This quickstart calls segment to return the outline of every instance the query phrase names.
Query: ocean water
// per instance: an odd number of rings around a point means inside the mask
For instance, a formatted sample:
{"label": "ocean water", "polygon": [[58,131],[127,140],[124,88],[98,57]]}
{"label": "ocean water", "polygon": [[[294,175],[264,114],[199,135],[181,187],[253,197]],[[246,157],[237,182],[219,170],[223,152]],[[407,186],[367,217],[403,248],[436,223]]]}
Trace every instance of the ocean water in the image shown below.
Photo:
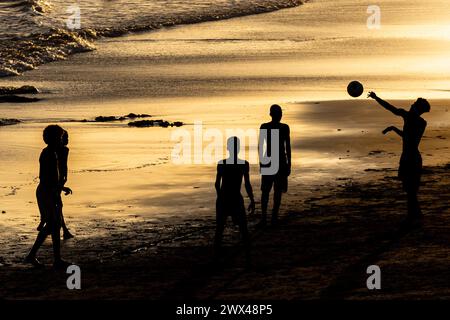
{"label": "ocean water", "polygon": [[113,36],[122,35],[132,31],[143,31],[169,26],[221,19],[276,10],[282,8],[295,6],[300,4],[301,0],[211,0],[180,1],[164,0],[89,0],[76,2],[68,0],[0,0],[0,19],[2,23],[0,29],[0,76],[17,75],[26,70],[30,70],[41,64],[65,58],[68,54],[92,50],[96,47],[91,42],[101,36]]}

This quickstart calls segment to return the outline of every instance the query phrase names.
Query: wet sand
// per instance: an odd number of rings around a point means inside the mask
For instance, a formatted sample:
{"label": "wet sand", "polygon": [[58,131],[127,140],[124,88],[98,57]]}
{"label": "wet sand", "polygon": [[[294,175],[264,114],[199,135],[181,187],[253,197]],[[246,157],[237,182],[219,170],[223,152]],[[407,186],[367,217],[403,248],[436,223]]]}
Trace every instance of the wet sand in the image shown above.
{"label": "wet sand", "polygon": [[[251,227],[252,241],[252,266],[247,269],[237,230],[229,226],[226,236],[226,254],[220,266],[213,265],[211,245],[214,231],[214,220],[189,220],[179,225],[172,223],[158,227],[166,229],[160,233],[152,222],[139,220],[122,228],[117,224],[111,225],[107,234],[95,238],[68,240],[63,246],[68,256],[82,262],[82,291],[69,291],[65,286],[66,274],[49,269],[37,270],[27,267],[1,266],[0,271],[2,282],[0,297],[8,299],[160,299],[171,300],[202,299],[235,300],[267,299],[288,300],[331,299],[449,299],[450,293],[447,284],[450,279],[448,249],[450,217],[449,195],[441,193],[450,187],[449,165],[436,167],[426,167],[420,197],[424,214],[423,225],[404,229],[406,202],[394,169],[380,169],[367,172],[365,181],[342,177],[336,186],[325,185],[311,191],[311,196],[290,201],[277,228],[258,230]],[[366,268],[372,264],[379,265],[382,271],[382,291],[369,291],[366,287]],[[251,225],[256,219],[250,216]]]}
{"label": "wet sand", "polygon": [[[380,131],[390,124],[399,125],[398,120],[369,100],[354,100],[291,104],[288,122],[315,122],[316,130],[301,129],[294,135],[293,146],[301,165],[294,166],[289,189],[283,200],[280,226],[275,229],[257,230],[259,206],[255,215],[249,217],[249,227],[252,237],[253,264],[250,270],[246,268],[238,230],[229,223],[225,237],[226,255],[220,268],[212,264],[212,245],[215,225],[214,212],[213,171],[209,181],[185,182],[192,191],[190,197],[176,192],[141,200],[157,208],[171,201],[175,205],[172,213],[131,214],[135,203],[124,200],[118,202],[131,208],[119,212],[105,211],[103,215],[70,215],[67,220],[77,238],[63,242],[63,257],[81,266],[83,290],[79,293],[68,291],[65,286],[66,274],[51,270],[51,244],[49,240],[40,253],[41,260],[49,266],[44,270],[35,270],[21,262],[36,233],[29,220],[15,219],[8,213],[2,215],[15,222],[2,225],[1,233],[6,236],[16,231],[20,241],[14,243],[7,237],[2,238],[3,257],[0,263],[0,277],[4,283],[0,296],[7,299],[150,299],[182,300],[190,298],[201,299],[286,299],[290,300],[319,299],[427,299],[448,298],[448,232],[450,215],[448,188],[450,183],[449,158],[448,101],[432,100],[433,112],[425,116],[429,124],[421,147],[425,165],[421,198],[425,218],[422,227],[411,230],[401,229],[406,210],[405,196],[396,177],[401,148],[400,139],[394,135],[383,136]],[[382,267],[383,290],[378,292],[365,290],[366,268],[373,263]],[[316,162],[308,163],[311,153],[324,162],[319,170]],[[256,173],[252,179],[259,202],[259,180]],[[199,210],[180,212],[180,208],[188,208],[194,201]],[[407,108],[409,101],[393,101],[398,106]],[[92,173],[94,177],[112,173]],[[125,179],[127,173],[115,172]]]}
{"label": "wet sand", "polygon": [[[360,15],[349,17],[344,14],[337,20],[325,0],[282,12],[171,29],[103,41],[96,51],[42,67],[19,78],[0,80],[1,85],[33,84],[43,91],[43,100],[28,106],[2,104],[1,118],[20,118],[25,123],[0,128],[1,170],[0,245],[0,296],[9,299],[131,299],[172,299],[189,297],[226,299],[255,298],[304,299],[323,298],[447,298],[448,262],[446,247],[447,208],[448,169],[449,153],[448,79],[444,75],[448,41],[410,36],[408,25],[396,26],[398,15],[408,18],[394,8],[386,13],[387,30],[394,31],[399,28],[407,35],[401,39],[367,34],[365,7],[359,4]],[[240,250],[234,253],[239,237],[233,228],[227,231],[226,241],[228,254],[223,270],[212,270],[209,265],[214,224],[214,165],[175,167],[170,160],[170,128],[130,129],[124,124],[83,124],[70,121],[102,115],[122,115],[131,112],[152,114],[171,121],[179,120],[191,124],[197,119],[203,120],[206,128],[255,128],[268,119],[267,110],[270,103],[281,103],[285,111],[283,120],[292,127],[294,171],[290,179],[290,189],[283,202],[281,227],[275,230],[255,231],[256,216],[249,219],[254,249],[254,268],[246,272]],[[63,256],[83,269],[82,292],[69,292],[65,286],[66,275],[49,270],[37,271],[23,265],[22,260],[35,238],[38,214],[34,194],[42,128],[50,122],[59,122],[71,132],[70,183],[75,195],[64,199],[67,221],[77,238],[63,243]],[[404,216],[404,197],[396,198],[401,186],[394,180],[401,147],[399,137],[380,135],[385,126],[399,125],[398,120],[366,98],[347,100],[345,84],[358,78],[395,105],[407,108],[417,96],[431,97],[432,113],[425,116],[429,124],[422,146],[425,166],[430,167],[423,190],[425,218],[423,229],[399,237],[395,232]],[[369,293],[361,289],[361,263],[385,263],[387,280],[382,282],[388,292]],[[51,245],[48,241],[39,256],[47,265],[51,265]],[[259,170],[253,165],[252,182],[259,199]],[[436,61],[429,73],[425,61]]]}

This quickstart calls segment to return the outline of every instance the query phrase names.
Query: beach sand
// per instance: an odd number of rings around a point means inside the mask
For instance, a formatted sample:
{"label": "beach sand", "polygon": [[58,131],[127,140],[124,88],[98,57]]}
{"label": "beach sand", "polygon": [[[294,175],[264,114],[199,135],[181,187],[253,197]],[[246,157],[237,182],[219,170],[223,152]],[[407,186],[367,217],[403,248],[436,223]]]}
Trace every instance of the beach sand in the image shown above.
{"label": "beach sand", "polygon": [[[317,299],[432,299],[449,298],[448,282],[448,225],[450,217],[449,198],[445,192],[450,182],[449,167],[442,164],[443,159],[449,159],[448,141],[450,132],[442,123],[447,123],[446,101],[433,101],[434,113],[427,118],[430,124],[423,142],[423,155],[426,166],[420,198],[425,216],[423,227],[405,231],[401,228],[406,212],[406,203],[396,171],[400,150],[400,140],[395,136],[384,137],[380,132],[385,125],[384,111],[379,109],[370,101],[331,101],[318,103],[306,103],[296,106],[303,109],[297,121],[310,121],[327,128],[321,138],[303,131],[303,137],[293,143],[294,148],[307,153],[309,149],[330,153],[327,157],[342,165],[342,170],[323,167],[321,172],[307,164],[295,169],[290,181],[290,189],[283,202],[280,226],[275,229],[257,230],[258,215],[250,216],[249,223],[252,240],[252,268],[246,268],[238,230],[229,223],[225,236],[226,255],[220,268],[212,264],[212,245],[215,227],[212,190],[207,197],[194,192],[212,188],[212,180],[181,200],[178,205],[188,207],[187,202],[206,203],[198,212],[186,212],[184,217],[176,213],[164,215],[113,213],[90,217],[70,217],[69,226],[73,226],[77,237],[63,243],[63,255],[83,269],[81,292],[68,291],[65,285],[66,274],[48,269],[37,271],[20,263],[21,255],[14,251],[15,260],[1,260],[0,276],[4,284],[0,290],[0,297],[11,299],[161,299],[169,300],[198,299],[238,300],[243,299],[286,299],[290,300]],[[381,266],[383,291],[368,291],[365,286],[366,268],[373,264]],[[26,230],[28,236],[20,239],[24,242],[13,244],[4,237],[5,247],[25,253],[25,243],[31,243],[34,230]],[[42,261],[51,264],[51,245],[49,241],[40,254]],[[322,115],[344,107],[349,113],[334,113],[332,122],[321,121]],[[364,110],[357,127],[349,114],[358,114],[357,110]],[[302,179],[309,176],[308,171],[317,172],[311,180]],[[4,226],[1,233],[10,234],[11,230]],[[407,105],[407,101],[397,101],[397,105]],[[18,225],[16,229],[22,231],[25,227]],[[253,183],[260,185],[256,176]],[[168,200],[158,199],[163,205]],[[353,131],[359,132],[356,140]]]}
{"label": "beach sand", "polygon": [[[338,298],[361,299],[448,298],[447,220],[449,213],[447,196],[449,151],[449,84],[445,71],[448,41],[425,32],[416,39],[414,32],[398,23],[406,18],[392,6],[384,16],[386,34],[368,34],[365,25],[366,6],[359,3],[360,15],[344,11],[338,20],[329,2],[317,1],[300,7],[262,15],[175,28],[101,41],[95,51],[43,66],[18,78],[0,79],[0,85],[36,85],[41,91],[42,101],[28,105],[2,104],[1,118],[20,118],[24,123],[0,128],[1,189],[0,254],[0,297],[10,299],[181,299],[185,298],[246,299],[295,299]],[[202,120],[205,130],[215,128],[223,132],[228,128],[255,129],[268,120],[268,108],[273,103],[281,103],[284,109],[284,121],[291,126],[293,150],[293,174],[281,209],[282,223],[278,229],[255,230],[257,216],[249,217],[253,245],[253,268],[245,271],[242,253],[237,247],[240,234],[230,226],[225,237],[227,255],[223,268],[212,268],[210,263],[215,211],[215,164],[175,166],[169,157],[174,144],[169,139],[175,128],[130,128],[124,123],[103,124],[72,122],[101,115],[124,115],[130,112],[146,113],[171,121],[184,121],[186,130],[193,130],[194,121]],[[64,198],[67,222],[77,237],[63,243],[63,257],[81,266],[83,273],[82,292],[67,291],[64,273],[56,273],[48,268],[37,272],[21,262],[34,240],[38,217],[34,193],[37,182],[37,160],[42,147],[41,132],[46,124],[59,122],[70,132],[69,186],[74,188],[74,196]],[[421,148],[427,170],[421,198],[425,215],[424,227],[407,233],[397,232],[405,215],[405,198],[395,177],[401,150],[401,141],[394,135],[384,136],[380,133],[386,126],[402,124],[397,119],[364,97],[348,100],[345,90],[346,83],[357,78],[397,106],[407,108],[418,95],[430,98],[432,113],[425,115],[428,125]],[[365,289],[365,269],[371,264],[381,265],[383,273],[383,292],[370,292]],[[258,200],[260,183],[257,164],[252,164],[251,177]],[[44,263],[51,265],[51,245],[49,241],[39,254]],[[390,32],[400,30],[403,37],[390,37]],[[355,5],[355,1],[347,1],[346,6]]]}
{"label": "beach sand", "polygon": [[[165,231],[158,234],[158,227],[147,221],[139,221],[122,228],[116,224],[101,227],[109,230],[109,234],[84,240],[72,240],[64,244],[64,251],[82,262],[82,291],[68,291],[65,285],[67,275],[47,269],[37,271],[28,267],[3,266],[0,270],[2,281],[0,297],[8,299],[140,299],[182,301],[196,299],[239,300],[379,299],[449,299],[450,292],[446,284],[450,280],[448,254],[448,228],[450,216],[449,195],[441,193],[450,185],[449,165],[438,167],[427,167],[424,174],[421,201],[425,216],[422,225],[406,229],[403,225],[406,204],[394,169],[378,169],[366,174],[367,181],[341,178],[335,188],[327,185],[312,191],[312,197],[290,201],[279,226],[262,230],[251,228],[252,240],[252,267],[246,267],[243,250],[238,244],[237,230],[230,227],[226,235],[226,254],[220,266],[213,265],[211,245],[214,229],[214,221],[194,220],[181,225],[168,224]],[[382,291],[369,291],[366,286],[366,268],[371,265],[379,265],[382,271]],[[106,257],[105,252],[113,253]]]}

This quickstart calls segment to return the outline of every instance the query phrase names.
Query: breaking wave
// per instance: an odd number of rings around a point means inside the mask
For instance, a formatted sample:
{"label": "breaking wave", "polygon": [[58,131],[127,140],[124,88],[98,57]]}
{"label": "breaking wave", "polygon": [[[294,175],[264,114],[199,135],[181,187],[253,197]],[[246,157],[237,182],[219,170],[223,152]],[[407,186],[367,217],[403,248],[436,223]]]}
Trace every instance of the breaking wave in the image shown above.
{"label": "breaking wave", "polygon": [[262,13],[300,5],[305,1],[297,0],[182,0],[178,1],[168,0],[87,0],[74,4],[73,0],[0,0],[0,19],[2,23],[0,34],[0,77],[19,75],[24,71],[31,70],[42,64],[63,59],[72,54],[94,50],[94,41],[101,37],[110,37],[123,35],[132,32],[145,31],[182,24],[189,24],[224,19],[246,15]]}

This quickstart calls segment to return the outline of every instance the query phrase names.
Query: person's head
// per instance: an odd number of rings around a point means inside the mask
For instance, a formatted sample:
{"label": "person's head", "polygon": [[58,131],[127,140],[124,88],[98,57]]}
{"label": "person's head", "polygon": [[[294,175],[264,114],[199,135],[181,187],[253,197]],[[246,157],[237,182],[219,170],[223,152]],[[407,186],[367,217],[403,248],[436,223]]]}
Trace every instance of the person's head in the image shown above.
{"label": "person's head", "polygon": [[63,146],[67,146],[69,142],[69,136],[67,131],[65,130],[63,131],[62,140],[62,144]]}
{"label": "person's head", "polygon": [[426,112],[430,112],[431,107],[429,103],[426,99],[420,98],[419,98],[411,105],[411,109],[410,110],[420,115]]}
{"label": "person's head", "polygon": [[271,106],[270,111],[270,116],[272,117],[272,121],[275,122],[280,122],[282,117],[282,109],[279,105],[275,104]]}
{"label": "person's head", "polygon": [[56,125],[49,125],[44,129],[43,134],[43,139],[44,141],[47,145],[56,147],[60,145],[61,143],[62,136],[64,131],[60,126]]}
{"label": "person's head", "polygon": [[227,139],[227,149],[229,153],[230,157],[235,158],[237,157],[240,151],[240,140],[238,137],[234,136]]}

